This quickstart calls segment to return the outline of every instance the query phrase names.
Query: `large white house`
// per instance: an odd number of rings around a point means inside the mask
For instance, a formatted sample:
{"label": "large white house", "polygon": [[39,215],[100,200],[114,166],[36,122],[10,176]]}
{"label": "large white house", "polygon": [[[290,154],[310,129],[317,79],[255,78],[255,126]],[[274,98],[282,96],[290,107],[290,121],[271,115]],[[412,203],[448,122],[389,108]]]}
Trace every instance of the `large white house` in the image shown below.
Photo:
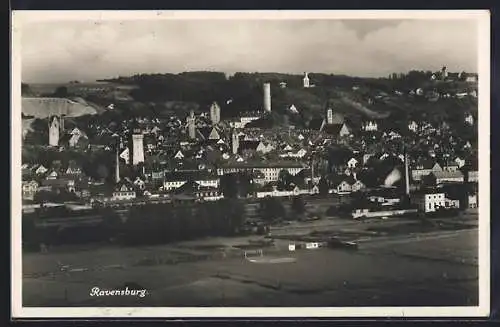
{"label": "large white house", "polygon": [[291,161],[283,161],[281,162],[238,162],[228,163],[222,166],[217,169],[217,174],[220,176],[230,173],[245,172],[243,171],[251,172],[260,171],[264,176],[264,181],[269,182],[277,181],[281,170],[286,170],[292,175],[296,175],[305,168],[302,164],[297,162]]}
{"label": "large white house", "polygon": [[421,194],[414,194],[411,198],[411,202],[418,207],[418,209],[426,213],[433,212],[440,208],[445,208],[445,193],[423,193]]}

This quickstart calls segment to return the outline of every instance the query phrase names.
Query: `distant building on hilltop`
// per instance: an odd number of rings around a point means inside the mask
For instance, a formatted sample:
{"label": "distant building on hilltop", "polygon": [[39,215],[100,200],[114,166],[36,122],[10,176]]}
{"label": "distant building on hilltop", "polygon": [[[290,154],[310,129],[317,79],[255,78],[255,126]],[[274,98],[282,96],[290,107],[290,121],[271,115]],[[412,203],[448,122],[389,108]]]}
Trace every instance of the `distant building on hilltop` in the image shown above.
{"label": "distant building on hilltop", "polygon": [[310,86],[310,80],[308,76],[308,74],[306,71],[304,74],[303,83],[303,87],[305,88],[309,88]]}

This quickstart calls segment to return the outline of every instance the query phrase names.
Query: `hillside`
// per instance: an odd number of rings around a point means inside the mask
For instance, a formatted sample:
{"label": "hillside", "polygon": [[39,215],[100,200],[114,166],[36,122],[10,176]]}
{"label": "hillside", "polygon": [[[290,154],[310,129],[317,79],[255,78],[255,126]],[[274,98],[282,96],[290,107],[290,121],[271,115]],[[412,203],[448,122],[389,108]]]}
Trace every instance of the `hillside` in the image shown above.
{"label": "hillside", "polygon": [[22,114],[25,116],[30,116],[36,118],[45,118],[52,115],[63,114],[69,117],[76,117],[90,114],[91,115],[99,113],[97,108],[86,103],[85,100],[81,99],[74,101],[64,98],[34,98],[24,97],[22,100]]}
{"label": "hillside", "polygon": [[[263,110],[263,83],[267,82],[271,83],[272,102],[272,112],[281,116],[272,118],[272,125],[279,125],[291,123],[298,126],[306,126],[308,121],[324,116],[325,109],[329,107],[345,116],[348,121],[360,122],[367,119],[385,120],[389,117],[399,121],[421,118],[463,120],[463,112],[477,112],[477,99],[468,96],[463,98],[446,98],[432,99],[433,94],[469,92],[478,86],[461,81],[432,81],[429,77],[430,72],[412,71],[396,79],[382,78],[363,78],[329,74],[309,74],[311,82],[316,87],[302,88],[302,75],[271,73],[237,73],[231,76],[218,72],[188,72],[177,74],[143,74],[108,80],[98,81],[104,85],[112,85],[121,87],[119,96],[106,92],[84,96],[90,107],[107,106],[110,102],[114,102],[122,115],[154,115],[167,116],[174,112],[181,116],[186,115],[189,110],[208,112],[211,104],[215,101],[220,105],[222,119],[235,117],[245,112]],[[409,95],[420,87],[426,96]],[[293,104],[299,113],[288,110]]]}

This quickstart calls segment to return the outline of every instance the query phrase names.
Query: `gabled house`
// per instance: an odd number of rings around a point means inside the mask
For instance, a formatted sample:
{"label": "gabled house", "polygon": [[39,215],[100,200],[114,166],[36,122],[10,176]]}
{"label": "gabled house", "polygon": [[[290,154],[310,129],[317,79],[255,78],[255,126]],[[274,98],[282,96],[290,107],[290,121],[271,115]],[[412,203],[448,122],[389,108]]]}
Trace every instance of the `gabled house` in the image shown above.
{"label": "gabled house", "polygon": [[362,130],[368,132],[373,131],[377,131],[378,129],[378,125],[376,121],[366,121],[362,126]]}
{"label": "gabled house", "polygon": [[133,183],[136,188],[140,190],[144,190],[146,188],[145,181],[140,178],[141,177],[136,177],[136,178]]}
{"label": "gabled house", "polygon": [[70,133],[68,136],[69,139],[67,141],[70,148],[86,148],[89,144],[89,140],[87,134],[81,130],[75,127]]}
{"label": "gabled house", "polygon": [[38,182],[34,180],[29,180],[31,181],[23,181],[22,184],[22,198],[28,200],[33,200],[36,193],[38,192],[39,184]]}
{"label": "gabled house", "polygon": [[443,170],[447,172],[455,172],[459,170],[459,164],[455,162],[448,162],[443,166]]}
{"label": "gabled house", "polygon": [[458,168],[462,168],[466,163],[466,160],[459,157],[456,157],[454,161],[457,164]]}
{"label": "gabled house", "polygon": [[198,134],[201,139],[206,140],[220,140],[221,138],[221,132],[215,127],[203,127],[198,129]]}
{"label": "gabled house", "polygon": [[413,169],[411,169],[411,174],[414,181],[419,181],[425,176],[429,175],[430,173],[441,172],[443,171],[442,167],[436,162],[432,160],[421,160],[421,161],[417,163]]}
{"label": "gabled house", "polygon": [[360,180],[356,180],[351,186],[352,193],[353,192],[357,192],[365,189],[366,187],[366,185],[361,181]]}
{"label": "gabled house", "polygon": [[359,162],[356,158],[353,157],[349,159],[347,163],[347,167],[351,169],[357,168],[356,167]]}
{"label": "gabled house", "polygon": [[430,173],[435,177],[436,183],[436,184],[449,183],[461,183],[465,180],[464,179],[463,173],[459,170],[455,171],[437,171]]}
{"label": "gabled house", "polygon": [[268,153],[274,150],[274,146],[270,143],[264,142],[261,141],[258,145],[256,149],[257,152],[264,153]]}
{"label": "gabled house", "polygon": [[414,121],[411,121],[408,125],[408,129],[413,132],[417,132],[418,128],[419,128],[418,124]]}
{"label": "gabled house", "polygon": [[179,160],[184,158],[185,157],[182,151],[180,150],[179,150],[175,153],[174,157],[175,159],[179,159]]}
{"label": "gabled house", "polygon": [[346,180],[342,180],[334,186],[336,192],[340,194],[345,193],[350,193],[352,190],[351,184]]}
{"label": "gabled house", "polygon": [[113,193],[112,194],[112,200],[118,201],[123,200],[128,200],[136,198],[136,193],[134,189],[134,186],[127,181],[122,181],[117,184]]}
{"label": "gabled house", "polygon": [[129,148],[125,148],[120,154],[119,157],[123,159],[124,159],[125,163],[128,164],[129,164],[130,160],[130,153]]}
{"label": "gabled house", "polygon": [[327,124],[323,125],[320,131],[327,134],[328,135],[330,135],[338,137],[345,137],[350,135],[351,131],[347,124],[343,123],[341,124]]}
{"label": "gabled house", "polygon": [[41,165],[35,170],[35,174],[38,175],[43,175],[48,172],[48,169],[42,165]]}
{"label": "gabled house", "polygon": [[62,190],[66,190],[70,192],[75,192],[75,183],[74,179],[68,178],[54,178],[50,179],[44,179],[39,187],[40,188],[44,187],[44,189],[57,192]]}
{"label": "gabled house", "polygon": [[175,195],[184,195],[193,196],[199,199],[204,199],[202,200],[208,201],[217,200],[223,197],[218,187],[208,186],[204,186],[199,183],[194,181],[190,181],[175,190]]}
{"label": "gabled house", "polygon": [[474,117],[470,113],[466,115],[464,119],[466,123],[472,126],[473,124],[474,126]]}
{"label": "gabled house", "polygon": [[83,172],[80,166],[73,160],[72,159],[69,163],[67,168],[65,172],[67,174],[65,175],[70,175],[76,177],[82,176]]}
{"label": "gabled house", "polygon": [[57,170],[53,169],[47,174],[46,179],[49,180],[54,180],[59,178],[59,172],[58,174]]}

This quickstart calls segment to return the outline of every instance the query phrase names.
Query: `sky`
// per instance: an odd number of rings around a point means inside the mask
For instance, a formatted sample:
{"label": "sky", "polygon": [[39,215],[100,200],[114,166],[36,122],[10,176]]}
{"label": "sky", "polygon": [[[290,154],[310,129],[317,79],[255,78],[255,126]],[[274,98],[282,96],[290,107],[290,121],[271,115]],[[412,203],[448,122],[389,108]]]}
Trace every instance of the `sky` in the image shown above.
{"label": "sky", "polygon": [[73,21],[55,21],[33,22],[22,27],[21,44],[22,80],[27,83],[57,83],[77,80],[89,82],[97,79],[131,75],[141,73],[177,73],[185,71],[258,72],[303,73],[310,72],[370,77],[386,76],[393,72],[406,72],[413,69],[438,71],[445,64],[450,71],[477,72],[478,49],[477,44],[477,20],[312,20],[183,20]]}

